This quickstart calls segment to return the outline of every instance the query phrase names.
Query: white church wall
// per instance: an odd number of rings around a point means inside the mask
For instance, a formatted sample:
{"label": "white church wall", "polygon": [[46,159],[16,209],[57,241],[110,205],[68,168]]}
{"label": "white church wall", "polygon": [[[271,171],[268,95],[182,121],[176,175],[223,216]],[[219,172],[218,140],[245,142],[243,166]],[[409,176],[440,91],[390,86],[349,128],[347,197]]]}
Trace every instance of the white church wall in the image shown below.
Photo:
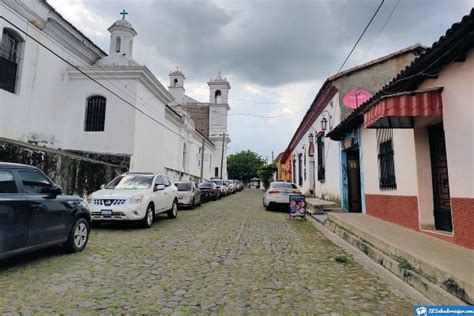
{"label": "white church wall", "polygon": [[[38,144],[56,148],[65,148],[67,144],[66,136],[69,131],[64,121],[70,115],[66,109],[71,99],[70,95],[71,91],[67,89],[68,80],[65,69],[67,65],[44,48],[4,20],[0,20],[0,33],[5,27],[17,32],[23,39],[21,50],[18,77],[15,94],[4,90],[0,90],[0,136],[16,140],[37,142]],[[29,6],[36,14],[39,19],[38,23],[46,22],[49,16],[54,15],[41,1],[31,1],[26,3],[6,2],[0,2],[0,14],[23,30],[27,30],[29,34],[74,64],[86,64],[87,60],[67,49],[63,39],[49,37],[42,31],[38,30],[10,11],[21,6]],[[48,23],[44,25],[46,30],[54,30],[59,24]]]}
{"label": "white church wall", "polygon": [[[121,154],[132,155],[134,148],[134,135],[136,111],[129,105],[111,93],[99,86],[94,82],[84,77],[84,79],[79,79],[71,80],[67,88],[68,94],[67,101],[64,102],[65,114],[64,123],[64,148],[85,151],[115,154]],[[106,97],[106,107],[104,131],[90,132],[92,131],[85,131],[85,121],[87,98],[96,95]],[[132,104],[136,104],[136,83],[131,80],[127,80],[109,79],[105,80],[97,79],[100,83],[116,92]],[[119,86],[123,92],[118,91]],[[101,69],[96,71],[100,73]]]}
{"label": "white church wall", "polygon": [[134,146],[130,169],[133,171],[149,171],[166,173],[165,167],[179,170],[179,165],[180,159],[179,155],[181,142],[179,121],[177,122],[167,120],[165,113],[165,104],[151,93],[146,87],[139,83],[137,87],[137,94],[139,97],[136,105],[145,112],[163,125],[158,123],[141,113],[137,113],[135,117],[135,123]]}

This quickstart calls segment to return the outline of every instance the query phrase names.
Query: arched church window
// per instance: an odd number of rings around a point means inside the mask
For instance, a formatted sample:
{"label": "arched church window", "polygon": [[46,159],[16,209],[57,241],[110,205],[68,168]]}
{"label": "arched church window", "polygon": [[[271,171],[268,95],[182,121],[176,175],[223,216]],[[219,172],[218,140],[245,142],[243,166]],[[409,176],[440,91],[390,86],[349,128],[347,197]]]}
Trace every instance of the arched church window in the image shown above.
{"label": "arched church window", "polygon": [[116,39],[115,52],[118,53],[120,52],[121,48],[121,37],[118,36]]}
{"label": "arched church window", "polygon": [[176,77],[174,80],[174,87],[178,87],[178,80]]}
{"label": "arched church window", "polygon": [[2,35],[2,40],[0,48],[0,67],[2,75],[0,78],[0,89],[15,93],[17,82],[19,69],[21,58],[21,50],[23,45],[24,40],[18,33],[13,30],[8,28],[4,28]]}
{"label": "arched church window", "polygon": [[220,103],[221,101],[221,96],[222,94],[220,90],[216,90],[215,93],[215,101],[216,103]]}
{"label": "arched church window", "polygon": [[85,123],[84,130],[87,131],[97,132],[98,131],[104,131],[105,124],[106,104],[106,98],[102,96],[95,95],[88,98],[87,101],[85,117]]}

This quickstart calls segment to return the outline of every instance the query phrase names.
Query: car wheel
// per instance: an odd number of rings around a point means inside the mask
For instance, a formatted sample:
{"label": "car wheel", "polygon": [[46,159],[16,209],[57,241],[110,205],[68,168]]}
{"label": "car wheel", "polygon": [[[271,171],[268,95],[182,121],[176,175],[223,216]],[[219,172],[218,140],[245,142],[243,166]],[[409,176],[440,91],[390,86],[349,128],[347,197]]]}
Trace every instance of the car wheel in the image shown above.
{"label": "car wheel", "polygon": [[155,215],[154,208],[152,204],[149,204],[145,215],[141,223],[143,228],[150,228],[152,225],[153,224]]}
{"label": "car wheel", "polygon": [[89,223],[83,218],[79,218],[75,223],[72,228],[69,234],[69,237],[66,243],[67,250],[72,253],[79,252],[83,251],[87,243],[89,238],[90,228]]}
{"label": "car wheel", "polygon": [[173,219],[177,217],[178,207],[176,200],[172,202],[174,203],[173,204],[171,209],[167,212],[168,218],[169,218]]}
{"label": "car wheel", "polygon": [[272,207],[270,203],[269,204],[265,206],[265,208],[267,211],[271,211],[272,209]]}
{"label": "car wheel", "polygon": [[196,204],[195,203],[195,198],[193,198],[191,205],[191,207],[189,208],[194,209]]}

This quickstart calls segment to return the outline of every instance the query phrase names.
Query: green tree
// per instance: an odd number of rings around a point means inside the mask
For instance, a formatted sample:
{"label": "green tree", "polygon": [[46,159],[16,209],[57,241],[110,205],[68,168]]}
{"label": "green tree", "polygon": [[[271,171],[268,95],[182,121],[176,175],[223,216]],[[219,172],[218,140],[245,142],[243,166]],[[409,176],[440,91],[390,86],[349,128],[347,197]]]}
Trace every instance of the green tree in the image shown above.
{"label": "green tree", "polygon": [[273,164],[266,164],[262,166],[261,166],[257,172],[257,173],[262,181],[264,187],[267,188],[269,187],[270,183],[273,178],[274,172],[277,171],[277,167]]}
{"label": "green tree", "polygon": [[230,179],[238,179],[247,182],[252,178],[257,176],[259,168],[264,165],[264,160],[256,153],[249,150],[245,151],[241,151],[241,152],[229,155],[227,159],[227,167],[228,175]]}

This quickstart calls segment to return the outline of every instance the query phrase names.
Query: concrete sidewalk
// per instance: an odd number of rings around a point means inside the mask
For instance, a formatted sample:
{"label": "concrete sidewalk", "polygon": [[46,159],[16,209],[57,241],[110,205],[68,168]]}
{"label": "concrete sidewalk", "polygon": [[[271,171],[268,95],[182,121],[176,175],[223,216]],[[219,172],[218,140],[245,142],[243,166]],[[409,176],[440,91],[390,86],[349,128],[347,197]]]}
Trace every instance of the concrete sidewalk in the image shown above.
{"label": "concrete sidewalk", "polygon": [[340,207],[335,203],[331,201],[327,201],[322,199],[311,197],[307,197],[305,198],[307,205],[307,209],[308,213],[312,215],[315,214],[323,214],[324,212],[331,211],[336,211],[336,212],[340,211]]}
{"label": "concrete sidewalk", "polygon": [[[429,298],[438,303],[456,303],[456,300],[450,300],[451,295],[468,304],[474,304],[474,251],[456,245],[376,218],[368,215],[349,213],[328,213],[328,218],[324,225],[363,251],[373,259],[378,262],[416,288]],[[445,291],[448,296],[443,296]]]}

